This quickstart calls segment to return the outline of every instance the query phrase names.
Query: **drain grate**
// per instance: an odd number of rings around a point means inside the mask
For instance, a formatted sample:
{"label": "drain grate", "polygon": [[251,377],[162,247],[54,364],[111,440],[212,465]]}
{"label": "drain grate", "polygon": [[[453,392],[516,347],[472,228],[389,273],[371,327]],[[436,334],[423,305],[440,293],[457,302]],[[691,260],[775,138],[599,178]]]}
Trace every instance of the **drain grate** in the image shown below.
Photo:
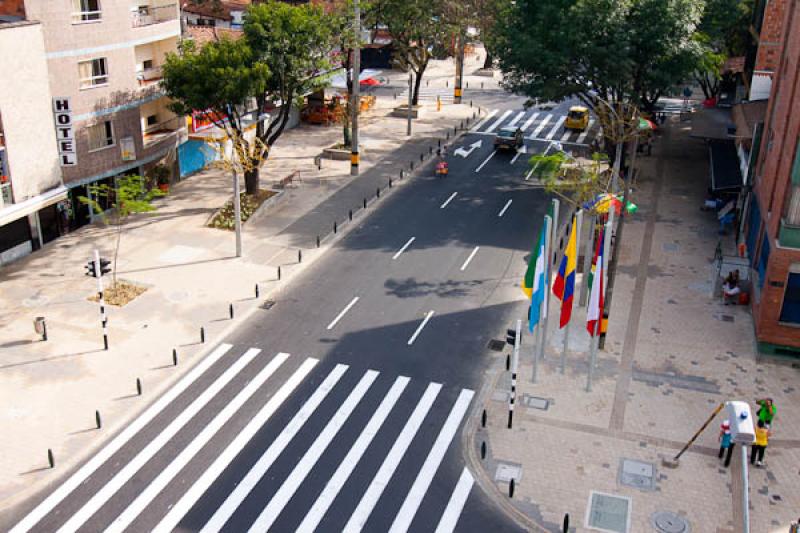
{"label": "drain grate", "polygon": [[666,511],[660,511],[653,514],[651,518],[652,524],[656,531],[660,533],[689,533],[690,529],[689,524],[686,519],[672,512]]}
{"label": "drain grate", "polygon": [[276,302],[273,300],[266,300],[261,306],[262,309],[268,310],[272,308],[275,304]]}
{"label": "drain grate", "polygon": [[628,533],[630,529],[630,506],[631,502],[630,498],[593,491],[591,491],[586,521],[586,527],[613,533]]}
{"label": "drain grate", "polygon": [[527,394],[523,394],[523,404],[530,408],[542,410],[547,410],[549,407],[550,401],[544,398],[533,396]]}
{"label": "drain grate", "polygon": [[622,485],[644,490],[653,490],[655,487],[655,467],[652,463],[648,463],[630,459],[622,459],[619,474],[619,483]]}
{"label": "drain grate", "polygon": [[503,340],[493,339],[488,342],[488,349],[499,352],[503,350],[506,344]]}

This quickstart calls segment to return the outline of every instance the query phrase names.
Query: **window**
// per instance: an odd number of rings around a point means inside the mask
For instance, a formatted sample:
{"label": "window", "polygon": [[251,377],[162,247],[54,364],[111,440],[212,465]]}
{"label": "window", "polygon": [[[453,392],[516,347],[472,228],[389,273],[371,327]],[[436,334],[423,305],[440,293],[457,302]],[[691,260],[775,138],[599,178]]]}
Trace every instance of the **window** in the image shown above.
{"label": "window", "polygon": [[800,324],[800,264],[793,264],[790,268],[784,294],[783,303],[779,321],[783,323]]}
{"label": "window", "polygon": [[788,197],[786,216],[786,222],[791,225],[796,226],[800,226],[800,137],[798,139],[793,166],[791,172],[791,185]]}
{"label": "window", "polygon": [[89,151],[97,150],[112,146],[115,144],[114,140],[113,127],[112,122],[107,120],[107,121],[100,122],[87,128],[88,131]]}
{"label": "window", "polygon": [[79,71],[80,85],[81,89],[84,89],[107,84],[108,83],[107,64],[106,58],[91,59],[93,60],[83,61],[78,63]]}
{"label": "window", "polygon": [[73,6],[73,10],[72,19],[73,23],[87,22],[92,21],[97,21],[101,19],[101,12],[99,0],[72,0]]}
{"label": "window", "polygon": [[146,125],[148,126],[152,126],[157,124],[158,122],[158,118],[156,114],[151,115],[147,116],[146,121]]}
{"label": "window", "polygon": [[153,60],[149,59],[143,61],[142,66],[143,70],[148,70],[153,68]]}

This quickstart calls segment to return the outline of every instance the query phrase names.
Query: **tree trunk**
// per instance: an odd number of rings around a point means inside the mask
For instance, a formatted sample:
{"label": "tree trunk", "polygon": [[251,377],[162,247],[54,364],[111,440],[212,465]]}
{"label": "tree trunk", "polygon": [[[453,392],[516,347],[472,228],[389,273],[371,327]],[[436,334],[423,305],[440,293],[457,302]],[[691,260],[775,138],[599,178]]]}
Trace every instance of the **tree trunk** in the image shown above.
{"label": "tree trunk", "polygon": [[245,193],[248,195],[254,195],[258,192],[259,188],[260,170],[257,162],[255,162],[256,166],[252,169],[244,172],[245,180]]}
{"label": "tree trunk", "polygon": [[493,67],[494,59],[492,55],[487,51],[483,66],[482,68],[487,69],[489,69]]}
{"label": "tree trunk", "polygon": [[416,107],[418,105],[419,97],[419,92],[421,84],[422,79],[422,75],[424,71],[424,69],[419,72],[415,74],[414,88],[413,89],[412,105]]}

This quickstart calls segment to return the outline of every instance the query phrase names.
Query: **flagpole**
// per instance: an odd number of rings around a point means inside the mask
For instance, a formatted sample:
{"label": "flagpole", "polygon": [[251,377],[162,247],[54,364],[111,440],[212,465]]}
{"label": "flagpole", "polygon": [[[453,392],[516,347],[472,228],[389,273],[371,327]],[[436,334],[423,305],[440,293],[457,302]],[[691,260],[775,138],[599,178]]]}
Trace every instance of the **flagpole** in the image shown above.
{"label": "flagpole", "polygon": [[[571,317],[564,329],[564,340],[560,364],[560,373],[564,374],[565,370],[567,354],[569,346],[569,335],[571,323]],[[575,219],[575,233],[576,237],[575,251],[576,255],[580,246],[580,235],[582,222],[583,212],[582,210],[578,210]],[[574,293],[574,285],[573,287],[573,295]],[[563,300],[561,305],[564,305]]]}
{"label": "flagpole", "polygon": [[[553,219],[546,215],[545,220],[546,227],[545,236],[545,282],[542,305],[542,314],[539,326],[539,333],[538,356],[534,356],[534,360],[532,382],[536,384],[538,372],[538,363],[539,359],[544,360],[544,356],[547,328],[549,313],[549,305],[551,281],[551,269],[552,265],[550,259],[552,240]],[[555,212],[558,212],[556,206]]]}
{"label": "flagpole", "polygon": [[540,360],[545,361],[545,350],[549,313],[547,313],[550,298],[551,276],[550,272],[554,264],[554,258],[551,257],[553,248],[557,238],[559,215],[559,209],[560,203],[558,199],[553,199],[551,204],[553,215],[551,221],[550,230],[546,236],[547,264],[546,287],[543,304],[546,310],[543,317],[540,352]]}
{"label": "flagpole", "polygon": [[587,378],[586,392],[591,392],[592,388],[592,381],[596,358],[597,348],[599,338],[598,331],[599,325],[602,320],[602,310],[600,310],[601,315],[600,316],[593,326],[593,334],[590,340],[591,344],[590,349],[590,355],[589,368]]}
{"label": "flagpole", "polygon": [[543,332],[547,317],[547,305],[549,289],[549,266],[548,262],[549,258],[550,224],[550,217],[545,214],[544,221],[544,232],[545,238],[543,254],[543,258],[545,266],[544,285],[541,289],[543,292],[542,302],[540,302],[539,315],[540,319],[536,333],[537,337],[531,344],[533,360],[532,379],[532,383],[536,383],[538,376],[538,365],[540,354],[543,353],[543,345],[541,341],[543,337]]}
{"label": "flagpole", "polygon": [[611,242],[614,225],[614,220],[615,210],[612,204],[609,210],[609,215],[607,223],[607,227],[605,232],[603,265],[604,287],[606,286],[607,280],[607,275],[609,258],[611,254]]}
{"label": "flagpole", "polygon": [[596,222],[596,215],[592,215],[589,220],[590,224],[589,238],[587,239],[583,265],[583,273],[580,293],[579,306],[586,306],[589,287],[588,286],[589,273],[591,269],[593,249],[594,234]]}

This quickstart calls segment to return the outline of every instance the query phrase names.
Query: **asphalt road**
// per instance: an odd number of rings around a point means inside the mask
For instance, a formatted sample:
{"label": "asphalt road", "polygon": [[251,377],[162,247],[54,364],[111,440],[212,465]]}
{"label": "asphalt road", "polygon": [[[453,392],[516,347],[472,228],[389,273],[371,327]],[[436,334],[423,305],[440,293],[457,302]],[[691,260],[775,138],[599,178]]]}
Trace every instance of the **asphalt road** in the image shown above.
{"label": "asphalt road", "polygon": [[537,110],[501,109],[455,145],[469,151],[467,156],[448,153],[450,175],[436,179],[431,166],[391,193],[285,291],[270,310],[260,310],[186,379],[187,385],[149,410],[154,416],[118,437],[43,501],[29,502],[27,518],[16,531],[169,531],[295,531],[520,531],[519,527],[493,507],[466,467],[459,436],[492,355],[486,343],[501,336],[525,306],[497,295],[521,276],[549,201],[542,189],[525,180],[528,155],[493,151],[493,131],[512,120],[531,136],[546,114],[552,117],[526,145],[527,153],[541,152],[566,133],[558,129],[545,138],[569,105],[563,104],[527,122]]}

